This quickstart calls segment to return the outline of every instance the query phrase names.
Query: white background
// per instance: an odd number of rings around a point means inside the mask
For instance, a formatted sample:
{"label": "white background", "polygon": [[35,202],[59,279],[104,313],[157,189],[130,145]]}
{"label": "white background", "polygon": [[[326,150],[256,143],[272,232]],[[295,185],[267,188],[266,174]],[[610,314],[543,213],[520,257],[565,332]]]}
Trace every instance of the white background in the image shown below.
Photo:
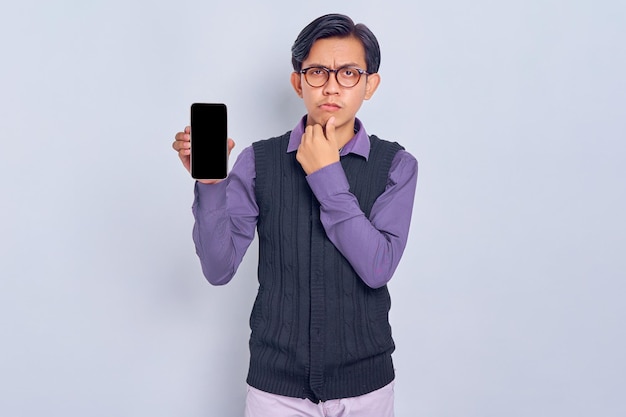
{"label": "white background", "polygon": [[230,134],[238,142],[233,157],[254,141],[286,132],[304,115],[304,106],[290,88],[290,48],[299,31],[317,16],[339,11],[369,25],[382,45],[381,87],[359,114],[370,133],[401,142],[421,163],[410,242],[392,284],[392,321],[396,343],[398,417],[625,416],[626,336],[624,331],[626,278],[626,3],[622,1],[484,0],[295,2],[103,1],[17,1],[0,6],[0,132],[3,144],[0,153],[0,415],[8,417],[61,416],[241,416],[247,366],[248,317],[255,292],[256,242],[250,249],[234,281],[224,288],[211,287],[202,277],[191,239],[193,183],[170,147],[174,134],[188,123],[189,106],[193,101],[227,102]]}

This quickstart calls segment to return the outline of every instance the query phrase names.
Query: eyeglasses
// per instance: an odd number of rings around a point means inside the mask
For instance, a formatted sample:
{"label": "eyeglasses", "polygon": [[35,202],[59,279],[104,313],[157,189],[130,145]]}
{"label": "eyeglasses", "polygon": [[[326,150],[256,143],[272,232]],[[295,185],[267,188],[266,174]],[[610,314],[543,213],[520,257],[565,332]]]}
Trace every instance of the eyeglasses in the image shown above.
{"label": "eyeglasses", "polygon": [[362,74],[370,75],[365,70],[355,67],[348,66],[333,70],[325,67],[315,66],[314,67],[310,67],[300,70],[300,73],[304,75],[306,82],[312,87],[322,87],[328,82],[331,72],[335,74],[336,80],[340,86],[348,88],[353,87],[359,83]]}

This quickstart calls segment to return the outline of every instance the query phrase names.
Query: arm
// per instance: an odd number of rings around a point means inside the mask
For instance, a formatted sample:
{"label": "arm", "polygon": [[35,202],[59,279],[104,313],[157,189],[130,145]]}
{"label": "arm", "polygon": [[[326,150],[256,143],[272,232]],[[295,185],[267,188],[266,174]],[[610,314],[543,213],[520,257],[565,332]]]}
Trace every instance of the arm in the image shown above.
{"label": "arm", "polygon": [[385,285],[391,278],[400,260],[407,241],[417,180],[417,160],[406,151],[399,151],[393,160],[386,189],[375,202],[369,220],[362,212],[354,195],[350,193],[348,182],[340,163],[334,163],[314,172],[306,178],[321,205],[321,220],[329,238],[338,249],[347,259],[358,274],[369,287],[376,288]]}
{"label": "arm", "polygon": [[254,194],[255,171],[253,149],[250,147],[243,150],[233,167],[227,179],[221,182],[212,184],[204,184],[197,182],[195,186],[195,199],[192,209],[195,220],[193,231],[193,238],[205,277],[212,285],[222,285],[228,283],[232,278],[241,262],[246,251],[253,239],[258,215],[258,209]]}

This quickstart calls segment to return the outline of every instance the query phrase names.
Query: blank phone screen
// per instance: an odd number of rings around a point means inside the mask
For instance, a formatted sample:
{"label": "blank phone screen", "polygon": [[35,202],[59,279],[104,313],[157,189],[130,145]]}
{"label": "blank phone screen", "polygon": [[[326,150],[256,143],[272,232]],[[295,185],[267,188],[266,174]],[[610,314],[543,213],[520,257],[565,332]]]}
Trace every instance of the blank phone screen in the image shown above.
{"label": "blank phone screen", "polygon": [[191,105],[191,174],[194,179],[222,179],[227,177],[227,112],[225,104],[195,103]]}

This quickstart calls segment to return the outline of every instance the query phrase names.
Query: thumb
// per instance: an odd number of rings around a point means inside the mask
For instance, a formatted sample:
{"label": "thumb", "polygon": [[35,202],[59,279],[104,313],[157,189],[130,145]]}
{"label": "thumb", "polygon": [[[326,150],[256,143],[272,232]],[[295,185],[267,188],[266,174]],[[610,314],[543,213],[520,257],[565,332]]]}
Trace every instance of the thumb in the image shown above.
{"label": "thumb", "polygon": [[335,131],[335,117],[333,116],[328,119],[328,120],[325,127],[325,135],[327,139],[328,140],[336,144]]}
{"label": "thumb", "polygon": [[230,155],[230,154],[232,150],[235,146],[235,143],[233,139],[229,138],[228,137],[227,144],[227,153],[229,157]]}

